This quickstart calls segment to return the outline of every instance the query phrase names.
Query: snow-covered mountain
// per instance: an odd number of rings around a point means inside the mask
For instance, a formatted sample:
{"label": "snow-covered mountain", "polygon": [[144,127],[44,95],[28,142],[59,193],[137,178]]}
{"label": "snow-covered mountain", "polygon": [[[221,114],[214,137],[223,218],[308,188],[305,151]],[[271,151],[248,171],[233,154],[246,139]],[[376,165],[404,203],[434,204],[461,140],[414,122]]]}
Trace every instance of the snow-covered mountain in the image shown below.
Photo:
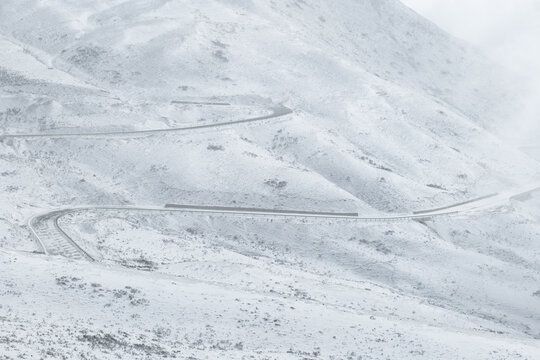
{"label": "snow-covered mountain", "polygon": [[[138,0],[3,0],[0,5],[0,257],[0,354],[10,359],[22,354],[30,358],[284,358],[407,358],[534,359],[540,355],[539,214],[537,195],[519,196],[500,206],[453,216],[397,221],[383,219],[496,194],[520,194],[515,190],[538,180],[539,162],[502,141],[495,129],[505,128],[520,105],[512,80],[469,45],[451,37],[395,0],[208,0],[204,1]],[[58,208],[90,207],[52,219],[51,232],[62,230],[98,262],[31,253],[42,251],[29,218]],[[156,209],[168,204],[351,213],[384,221],[270,216],[234,213],[164,212]]]}

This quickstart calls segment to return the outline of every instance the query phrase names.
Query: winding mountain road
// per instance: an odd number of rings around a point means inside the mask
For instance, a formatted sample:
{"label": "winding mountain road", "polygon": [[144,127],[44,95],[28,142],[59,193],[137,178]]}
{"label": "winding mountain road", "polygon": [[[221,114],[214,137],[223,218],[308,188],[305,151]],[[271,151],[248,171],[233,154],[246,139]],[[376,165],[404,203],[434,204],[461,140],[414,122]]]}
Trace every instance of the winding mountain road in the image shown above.
{"label": "winding mountain road", "polygon": [[[168,204],[163,207],[142,206],[81,206],[54,210],[32,217],[28,222],[29,227],[43,253],[49,255],[58,255],[78,260],[96,261],[96,259],[78,244],[59,224],[59,220],[65,216],[73,213],[97,210],[104,210],[132,212],[160,212],[165,213],[182,212],[232,214],[249,217],[254,216],[308,218],[337,219],[366,222],[391,222],[427,219],[442,216],[460,215],[503,205],[540,189],[536,186],[523,188],[516,192],[493,194],[452,205],[429,210],[416,211],[410,214],[378,216],[361,216],[357,213],[345,212],[320,212],[305,210],[293,210],[197,205]],[[0,138],[45,138],[84,137],[107,137],[140,136],[164,133],[169,133],[200,129],[217,128],[278,118],[291,114],[292,110],[282,105],[278,105],[268,109],[271,114],[245,119],[226,122],[213,123],[190,126],[179,128],[138,130],[119,132],[100,132],[21,134],[1,134]],[[213,106],[229,106],[232,104],[221,102],[215,102],[176,101],[173,103]]]}
{"label": "winding mountain road", "polygon": [[[245,119],[223,122],[219,122],[188,126],[177,128],[138,130],[128,131],[96,132],[52,133],[28,134],[0,134],[0,139],[19,138],[65,138],[74,137],[78,138],[85,137],[113,137],[136,136],[141,136],[157,134],[170,133],[202,129],[217,128],[241,124],[249,123],[278,118],[292,113],[292,110],[282,105],[278,105],[268,109],[272,113],[265,115]],[[216,106],[229,106],[229,103],[224,103],[182,102],[176,101],[176,103],[201,105]]]}
{"label": "winding mountain road", "polygon": [[38,243],[45,254],[59,255],[78,260],[86,259],[92,261],[97,261],[63,230],[59,224],[59,219],[70,214],[89,211],[100,210],[123,211],[127,213],[138,212],[153,212],[166,213],[183,212],[228,214],[239,215],[248,217],[255,216],[305,218],[340,219],[362,222],[393,222],[431,219],[437,217],[462,215],[497,207],[505,205],[540,190],[540,187],[525,187],[516,192],[508,192],[500,194],[494,194],[442,208],[415,212],[410,214],[379,216],[361,216],[357,213],[321,212],[298,210],[290,210],[255,208],[247,208],[216,206],[166,204],[165,207],[105,206],[93,206],[77,207],[54,210],[31,218],[28,224]]}

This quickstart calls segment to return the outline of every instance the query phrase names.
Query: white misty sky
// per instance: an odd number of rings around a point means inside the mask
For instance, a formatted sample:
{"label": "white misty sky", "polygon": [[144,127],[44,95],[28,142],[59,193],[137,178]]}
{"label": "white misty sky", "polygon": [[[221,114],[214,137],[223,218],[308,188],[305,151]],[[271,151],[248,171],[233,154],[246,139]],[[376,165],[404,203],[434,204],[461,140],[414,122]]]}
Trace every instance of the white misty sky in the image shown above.
{"label": "white misty sky", "polygon": [[476,45],[482,49],[486,55],[531,82],[523,95],[526,103],[521,112],[508,122],[505,133],[519,143],[531,144],[536,143],[540,132],[540,0],[400,0],[406,5],[433,22],[451,34]]}
{"label": "white misty sky", "polygon": [[517,72],[525,71],[540,75],[540,0],[400,0],[405,4],[453,35],[481,47],[490,57]]}

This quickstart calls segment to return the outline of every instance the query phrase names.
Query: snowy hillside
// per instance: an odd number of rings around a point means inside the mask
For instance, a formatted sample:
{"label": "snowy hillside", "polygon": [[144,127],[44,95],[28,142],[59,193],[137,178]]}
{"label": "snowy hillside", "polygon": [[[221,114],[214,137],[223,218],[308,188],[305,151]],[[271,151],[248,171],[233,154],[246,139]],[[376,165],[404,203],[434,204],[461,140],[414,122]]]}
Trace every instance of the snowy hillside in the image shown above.
{"label": "snowy hillside", "polygon": [[[540,208],[536,192],[521,194],[538,186],[539,161],[500,140],[494,129],[505,127],[520,104],[512,81],[471,47],[440,30],[396,0],[209,0],[205,1],[135,0],[3,0],[0,5],[0,250],[0,358],[148,358],[365,359],[400,358],[534,359],[540,357]],[[457,207],[410,215],[415,212],[459,203]]]}

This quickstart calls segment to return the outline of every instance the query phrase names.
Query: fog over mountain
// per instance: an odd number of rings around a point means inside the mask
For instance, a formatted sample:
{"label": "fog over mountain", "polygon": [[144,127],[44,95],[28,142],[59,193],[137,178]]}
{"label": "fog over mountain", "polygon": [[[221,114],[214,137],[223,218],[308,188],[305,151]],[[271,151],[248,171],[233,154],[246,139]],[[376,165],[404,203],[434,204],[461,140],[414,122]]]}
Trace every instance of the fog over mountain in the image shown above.
{"label": "fog over mountain", "polygon": [[507,121],[500,131],[507,139],[519,145],[529,146],[534,144],[540,133],[540,113],[538,109],[538,100],[540,93],[540,44],[537,40],[540,36],[540,24],[537,20],[540,15],[540,2],[536,0],[517,0],[513,1],[499,0],[457,0],[449,2],[434,0],[402,0],[405,4],[433,21],[451,34],[474,44],[493,61],[502,65],[518,79],[519,86],[514,91],[519,94],[521,104],[520,111],[512,114],[511,121]]}
{"label": "fog over mountain", "polygon": [[518,147],[507,134],[530,103],[523,98],[521,79],[484,55],[482,51],[437,27],[397,0],[206,0],[3,0],[0,5],[0,334],[0,359],[481,359],[535,359],[540,357],[540,194],[540,149]]}

